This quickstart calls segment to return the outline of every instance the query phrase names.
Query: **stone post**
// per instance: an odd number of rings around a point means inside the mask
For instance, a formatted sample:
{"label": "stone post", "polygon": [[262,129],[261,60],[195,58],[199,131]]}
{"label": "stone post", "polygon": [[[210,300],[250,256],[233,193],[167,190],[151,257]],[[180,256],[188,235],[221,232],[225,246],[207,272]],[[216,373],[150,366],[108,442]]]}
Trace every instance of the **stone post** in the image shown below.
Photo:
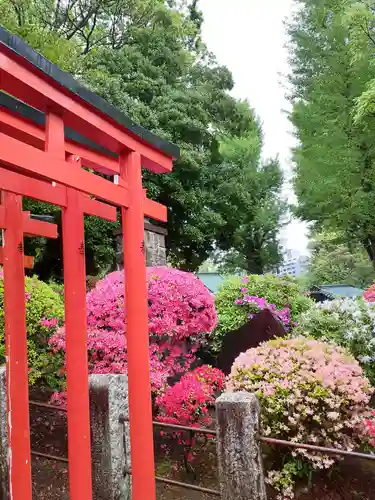
{"label": "stone post", "polygon": [[131,480],[126,471],[131,469],[130,464],[130,446],[128,400],[128,387],[126,375],[97,375],[89,376],[90,407],[92,450],[93,492],[93,500],[131,500]]}
{"label": "stone post", "polygon": [[8,448],[7,425],[7,407],[6,384],[6,366],[0,366],[0,500],[9,500],[9,489],[8,466]]}
{"label": "stone post", "polygon": [[256,437],[258,432],[260,411],[259,403],[256,396],[247,392],[237,392],[233,393],[225,393],[216,400],[217,432],[217,446],[219,466],[219,477],[221,496],[221,500],[266,500],[266,490],[264,478],[260,446]]}
{"label": "stone post", "polygon": [[[144,235],[146,259],[146,266],[164,266],[167,264],[166,249],[166,237],[168,233],[166,229],[160,226],[154,225],[145,220],[145,228]],[[121,228],[114,230],[116,245],[116,266],[117,270],[123,269],[123,241]]]}

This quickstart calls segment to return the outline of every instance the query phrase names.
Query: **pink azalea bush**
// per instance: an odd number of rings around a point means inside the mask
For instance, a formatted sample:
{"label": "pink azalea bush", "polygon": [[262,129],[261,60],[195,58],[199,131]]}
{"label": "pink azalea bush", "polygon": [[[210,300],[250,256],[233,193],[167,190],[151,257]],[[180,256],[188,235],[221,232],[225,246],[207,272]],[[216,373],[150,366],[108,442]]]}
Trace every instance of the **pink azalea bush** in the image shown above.
{"label": "pink azalea bush", "polygon": [[[189,426],[192,427],[203,427],[210,428],[212,425],[212,413],[214,409],[215,401],[216,397],[224,390],[225,384],[225,377],[224,373],[217,369],[205,365],[185,374],[175,385],[168,388],[156,398],[156,402],[158,413],[156,420],[164,423]],[[178,444],[182,446],[184,454],[186,468],[194,458],[196,453],[195,448],[199,441],[203,438],[205,445],[212,436],[195,434],[191,435],[177,431],[170,434],[171,439],[177,440]],[[164,445],[164,450],[168,454],[169,450],[167,445]]]}
{"label": "pink azalea bush", "polygon": [[[126,337],[124,331],[109,331],[91,328],[88,330],[88,365],[90,374],[127,374],[127,352]],[[189,368],[191,364],[195,359],[194,354],[184,353],[178,346],[174,346],[170,349],[164,349],[158,343],[151,343],[149,349],[150,355],[149,360],[150,364],[151,386],[153,394],[157,394],[167,386],[167,379],[172,376],[180,372],[183,363],[184,369]],[[63,360],[66,346],[65,332],[64,328],[59,328],[50,340],[50,345],[54,355],[60,355]],[[62,367],[61,373],[65,374],[65,369]],[[55,396],[56,403],[59,398]]]}
{"label": "pink azalea bush", "polygon": [[161,394],[157,397],[156,402],[159,412],[158,420],[167,423],[191,426],[204,426],[209,427],[212,422],[212,418],[209,412],[209,408],[214,406],[215,401],[217,394],[223,391],[225,384],[225,375],[219,370],[205,365],[183,375],[181,380],[174,385],[168,388]]}
{"label": "pink azalea bush", "polygon": [[365,420],[364,433],[365,435],[368,439],[368,444],[373,448],[375,448],[375,411],[372,410],[369,418]]}
{"label": "pink azalea bush", "polygon": [[[209,292],[203,283],[193,274],[166,267],[149,267],[147,271],[149,315],[149,328],[150,334],[162,337],[169,336],[176,340],[192,339],[202,341],[206,334],[215,328],[217,321],[213,295]],[[103,280],[99,281],[94,289],[87,294],[88,325],[100,329],[118,331],[126,330],[124,310],[124,273],[120,270],[107,275]]]}
{"label": "pink azalea bush", "polygon": [[[234,363],[226,388],[231,391],[244,390],[258,394],[262,408],[261,430],[264,435],[292,441],[348,450],[353,450],[363,444],[363,433],[364,422],[370,415],[368,405],[373,391],[358,362],[341,348],[326,343],[304,338],[287,339],[277,339],[263,344],[240,355]],[[279,498],[285,499],[292,498],[296,478],[303,471],[307,473],[312,470],[330,468],[338,458],[298,448],[289,452],[284,449],[277,448],[271,456],[272,465],[267,480],[280,494]]]}
{"label": "pink azalea bush", "polygon": [[[196,358],[196,350],[205,342],[207,334],[215,328],[217,320],[213,296],[195,275],[165,267],[156,267],[147,269],[149,316],[150,346],[150,368],[152,391],[155,396],[167,386],[168,378],[188,370]],[[124,305],[124,272],[109,273],[103,280],[97,282],[96,287],[87,294],[88,351],[89,373],[127,373],[126,315]],[[65,333],[64,328],[56,329],[56,324],[51,320],[44,319],[42,324],[55,332],[49,342],[54,355],[59,356],[62,361],[62,373],[64,373]]]}
{"label": "pink azalea bush", "polygon": [[363,298],[368,302],[375,302],[375,284],[374,284],[366,290],[365,291],[363,295]]}

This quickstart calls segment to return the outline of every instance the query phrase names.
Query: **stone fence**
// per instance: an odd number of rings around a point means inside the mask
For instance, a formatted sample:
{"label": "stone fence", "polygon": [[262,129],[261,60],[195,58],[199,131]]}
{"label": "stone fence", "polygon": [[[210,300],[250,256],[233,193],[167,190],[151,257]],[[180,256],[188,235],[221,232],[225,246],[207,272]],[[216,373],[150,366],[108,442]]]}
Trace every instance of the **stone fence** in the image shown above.
{"label": "stone fence", "polygon": [[[131,500],[131,478],[129,474],[131,467],[127,383],[127,377],[123,375],[90,375],[90,410],[92,442],[93,500]],[[259,427],[259,403],[255,396],[246,392],[226,393],[219,397],[216,403],[217,447],[219,468],[218,475],[218,497],[222,500],[266,500],[266,493],[260,447],[257,438]],[[8,449],[6,431],[6,400],[5,367],[0,368],[0,500],[10,500],[8,484]]]}

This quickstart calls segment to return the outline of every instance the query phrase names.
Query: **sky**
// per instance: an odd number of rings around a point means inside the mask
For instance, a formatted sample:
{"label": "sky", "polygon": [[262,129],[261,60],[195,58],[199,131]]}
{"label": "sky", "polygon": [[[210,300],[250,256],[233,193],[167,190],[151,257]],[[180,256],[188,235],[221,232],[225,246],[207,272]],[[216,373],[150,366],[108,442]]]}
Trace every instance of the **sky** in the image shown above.
{"label": "sky", "polygon": [[[199,5],[204,14],[203,38],[208,47],[216,56],[219,63],[228,67],[232,72],[235,84],[233,93],[236,97],[248,100],[262,121],[264,137],[263,157],[273,157],[278,155],[286,178],[290,178],[291,166],[291,149],[295,144],[290,124],[285,113],[291,107],[285,97],[286,75],[289,69],[287,60],[288,56],[286,47],[287,37],[283,23],[285,19],[291,16],[294,6],[294,0],[200,0]],[[287,248],[306,254],[308,241],[306,225],[294,219],[281,233],[281,240]],[[297,201],[289,185],[285,185],[285,194],[291,202]]]}

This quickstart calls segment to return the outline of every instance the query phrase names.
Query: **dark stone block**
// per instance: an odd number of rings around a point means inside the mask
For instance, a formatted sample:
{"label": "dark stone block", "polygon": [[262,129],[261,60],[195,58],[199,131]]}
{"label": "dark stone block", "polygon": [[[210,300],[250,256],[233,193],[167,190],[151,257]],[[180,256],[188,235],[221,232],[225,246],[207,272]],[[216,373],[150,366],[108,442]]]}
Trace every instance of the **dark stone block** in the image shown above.
{"label": "dark stone block", "polygon": [[240,354],[251,348],[258,347],[261,343],[277,337],[284,337],[287,333],[282,323],[267,309],[265,309],[257,314],[253,319],[235,331],[228,332],[223,341],[222,348],[217,358],[217,367],[221,369],[227,376],[230,372],[234,361]]}

